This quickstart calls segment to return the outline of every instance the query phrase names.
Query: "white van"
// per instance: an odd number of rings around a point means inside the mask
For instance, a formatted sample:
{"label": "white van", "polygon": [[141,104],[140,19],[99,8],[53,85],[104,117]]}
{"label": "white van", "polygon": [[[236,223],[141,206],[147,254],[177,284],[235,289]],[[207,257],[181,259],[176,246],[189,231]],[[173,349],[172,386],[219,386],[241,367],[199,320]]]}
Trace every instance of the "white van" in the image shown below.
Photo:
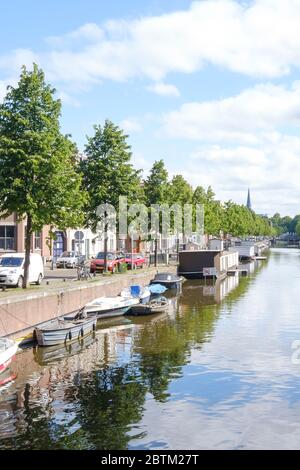
{"label": "white van", "polygon": [[[24,271],[25,253],[8,253],[0,256],[0,285],[22,287],[23,280],[24,276]],[[40,285],[44,276],[44,270],[43,261],[41,255],[36,253],[30,253],[29,278],[29,282],[35,284]]]}

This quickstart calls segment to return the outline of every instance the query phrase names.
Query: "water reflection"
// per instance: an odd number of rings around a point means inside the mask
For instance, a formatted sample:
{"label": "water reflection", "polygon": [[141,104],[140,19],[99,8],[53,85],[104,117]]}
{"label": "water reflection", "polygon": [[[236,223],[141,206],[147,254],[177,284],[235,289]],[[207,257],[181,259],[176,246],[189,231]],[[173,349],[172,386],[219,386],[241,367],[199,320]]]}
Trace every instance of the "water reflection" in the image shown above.
{"label": "water reflection", "polygon": [[94,335],[66,347],[27,350],[18,356],[12,367],[17,377],[12,385],[0,394],[0,448],[33,448],[115,449],[138,448],[252,448],[300,447],[295,432],[300,430],[299,391],[299,368],[290,361],[292,340],[300,338],[300,328],[298,308],[298,280],[300,273],[300,253],[274,250],[269,261],[255,264],[257,269],[245,278],[230,277],[220,282],[189,281],[184,284],[180,297],[169,296],[169,309],[166,313],[131,319],[115,319],[114,323],[104,322]]}

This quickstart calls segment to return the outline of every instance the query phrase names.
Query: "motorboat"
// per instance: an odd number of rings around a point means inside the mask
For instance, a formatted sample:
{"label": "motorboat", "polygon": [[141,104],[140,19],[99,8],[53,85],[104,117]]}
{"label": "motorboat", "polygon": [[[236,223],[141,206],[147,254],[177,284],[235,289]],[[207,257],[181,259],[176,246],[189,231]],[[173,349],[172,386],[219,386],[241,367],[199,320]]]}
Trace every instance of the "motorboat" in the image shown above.
{"label": "motorboat", "polygon": [[157,283],[147,286],[150,291],[151,295],[160,295],[166,292],[168,289],[167,287]]}
{"label": "motorboat", "polygon": [[184,277],[176,275],[176,274],[165,272],[161,272],[163,273],[157,273],[154,278],[155,279],[151,280],[150,284],[159,284],[168,288],[169,289],[180,289],[183,281],[184,281]]}
{"label": "motorboat", "polygon": [[88,303],[84,307],[84,311],[88,316],[93,315],[97,315],[98,319],[124,315],[132,306],[140,303],[140,299],[137,297],[129,297],[118,296],[116,297],[99,297]]}
{"label": "motorboat", "polygon": [[8,338],[0,338],[0,373],[4,372],[9,366],[11,363],[18,349],[18,343]]}
{"label": "motorboat", "polygon": [[126,298],[138,298],[140,302],[141,303],[145,303],[149,301],[150,300],[151,292],[148,286],[142,287],[144,286],[137,285],[133,285],[127,288],[126,288],[121,291],[120,296]]}

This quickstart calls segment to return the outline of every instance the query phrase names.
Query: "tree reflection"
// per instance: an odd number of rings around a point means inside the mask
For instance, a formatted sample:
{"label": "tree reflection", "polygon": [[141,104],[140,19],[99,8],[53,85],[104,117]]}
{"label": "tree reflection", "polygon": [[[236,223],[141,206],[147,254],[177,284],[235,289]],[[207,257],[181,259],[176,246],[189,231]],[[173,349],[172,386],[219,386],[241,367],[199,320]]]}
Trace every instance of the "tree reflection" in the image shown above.
{"label": "tree reflection", "polygon": [[[57,361],[48,364],[43,361],[43,369],[38,371],[42,380],[37,380],[36,385],[24,384],[22,399],[16,396],[14,404],[11,396],[6,405],[11,417],[10,431],[6,432],[0,425],[0,448],[27,449],[127,449],[131,440],[142,439],[145,435],[141,426],[147,392],[151,393],[155,400],[164,402],[170,399],[169,389],[171,381],[183,375],[183,369],[190,362],[191,349],[199,349],[214,336],[214,332],[221,310],[215,301],[215,295],[204,295],[200,282],[185,285],[177,306],[167,314],[157,318],[136,319],[139,328],[130,334],[98,335],[96,341],[76,355],[64,357]],[[251,278],[242,278],[237,288],[229,294],[222,305],[222,310],[227,309],[230,315],[232,305],[248,288]],[[130,336],[131,342],[126,347],[126,354],[124,358],[118,356],[116,346],[122,340],[123,347]],[[107,337],[111,340],[109,346]],[[76,357],[82,359],[76,362]]]}

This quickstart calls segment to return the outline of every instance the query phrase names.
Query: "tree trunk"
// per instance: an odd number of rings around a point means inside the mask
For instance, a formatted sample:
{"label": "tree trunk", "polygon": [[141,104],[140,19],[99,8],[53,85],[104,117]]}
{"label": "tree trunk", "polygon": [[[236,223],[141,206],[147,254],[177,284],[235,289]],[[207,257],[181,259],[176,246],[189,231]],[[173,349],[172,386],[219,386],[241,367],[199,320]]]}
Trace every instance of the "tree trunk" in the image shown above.
{"label": "tree trunk", "polygon": [[104,272],[107,272],[107,250],[108,252],[107,247],[107,234],[105,231],[104,246]]}
{"label": "tree trunk", "polygon": [[25,289],[28,287],[29,283],[29,271],[30,259],[31,245],[32,225],[32,219],[30,215],[27,215],[27,223],[25,237],[25,256],[24,269],[23,288]]}
{"label": "tree trunk", "polygon": [[154,263],[155,267],[157,267],[158,261],[158,241],[156,237],[155,239],[155,259]]}
{"label": "tree trunk", "polygon": [[[107,231],[108,228],[107,221],[105,221],[104,236],[104,271],[106,274],[107,270],[107,256],[108,248]],[[105,212],[105,217],[106,219],[107,215]]]}

